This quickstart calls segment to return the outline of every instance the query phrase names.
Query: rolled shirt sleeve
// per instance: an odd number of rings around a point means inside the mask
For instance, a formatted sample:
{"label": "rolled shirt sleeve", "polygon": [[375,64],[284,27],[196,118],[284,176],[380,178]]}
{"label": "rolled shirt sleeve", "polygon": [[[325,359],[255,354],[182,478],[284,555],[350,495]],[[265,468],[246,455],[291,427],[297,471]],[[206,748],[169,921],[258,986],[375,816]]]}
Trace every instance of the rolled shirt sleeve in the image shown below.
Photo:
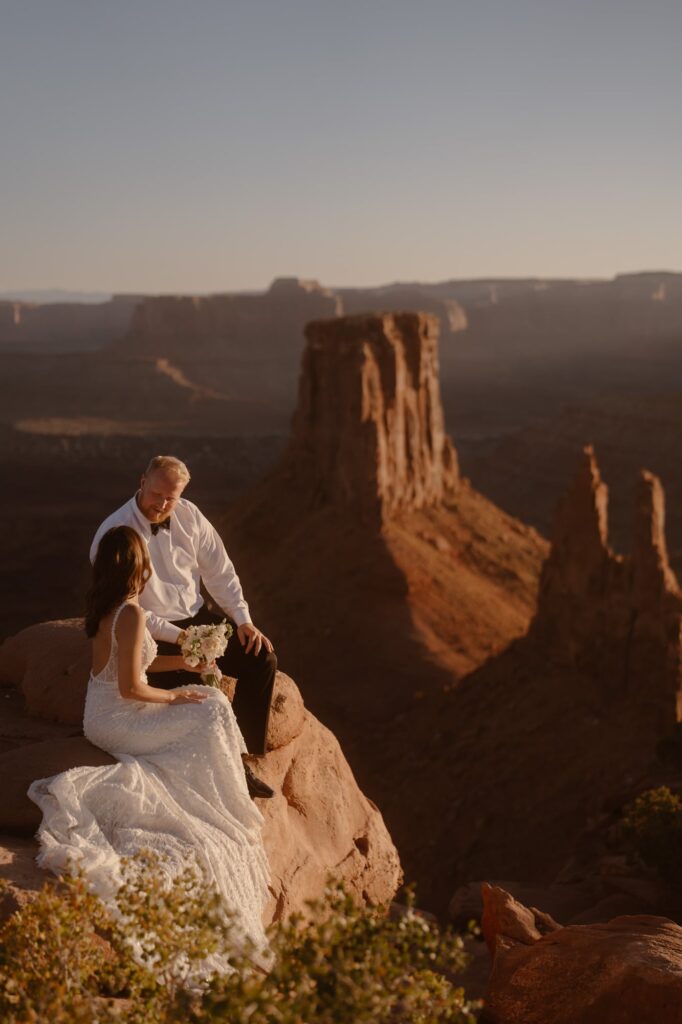
{"label": "rolled shirt sleeve", "polygon": [[244,597],[240,581],[233,564],[218,533],[208,520],[198,511],[199,541],[197,549],[197,561],[203,582],[214,600],[228,613],[238,626],[251,622],[248,604]]}
{"label": "rolled shirt sleeve", "polygon": [[164,641],[172,644],[177,643],[178,638],[182,630],[177,626],[167,620],[160,617],[149,611],[145,611],[146,623],[149,632],[154,639]]}

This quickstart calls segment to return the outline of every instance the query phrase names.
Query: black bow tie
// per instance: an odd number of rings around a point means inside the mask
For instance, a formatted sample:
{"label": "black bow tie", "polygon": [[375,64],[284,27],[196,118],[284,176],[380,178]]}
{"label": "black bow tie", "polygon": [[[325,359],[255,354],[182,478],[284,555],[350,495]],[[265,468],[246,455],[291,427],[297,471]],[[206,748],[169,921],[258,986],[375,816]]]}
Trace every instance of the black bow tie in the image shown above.
{"label": "black bow tie", "polygon": [[157,523],[150,523],[150,527],[152,535],[156,535],[161,528],[168,530],[170,530],[170,516],[164,520]]}

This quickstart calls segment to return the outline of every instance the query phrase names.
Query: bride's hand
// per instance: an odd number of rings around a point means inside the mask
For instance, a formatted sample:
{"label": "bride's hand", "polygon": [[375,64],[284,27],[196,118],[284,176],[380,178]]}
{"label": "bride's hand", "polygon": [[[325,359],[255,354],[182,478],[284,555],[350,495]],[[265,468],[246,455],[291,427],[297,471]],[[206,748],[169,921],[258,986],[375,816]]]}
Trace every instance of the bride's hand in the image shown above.
{"label": "bride's hand", "polygon": [[201,703],[208,697],[209,691],[178,690],[173,692],[172,698],[169,704],[174,705],[178,704]]}
{"label": "bride's hand", "polygon": [[183,670],[199,674],[205,673],[209,673],[217,668],[215,661],[211,663],[205,662],[201,662],[195,666],[190,665],[188,662],[183,660]]}

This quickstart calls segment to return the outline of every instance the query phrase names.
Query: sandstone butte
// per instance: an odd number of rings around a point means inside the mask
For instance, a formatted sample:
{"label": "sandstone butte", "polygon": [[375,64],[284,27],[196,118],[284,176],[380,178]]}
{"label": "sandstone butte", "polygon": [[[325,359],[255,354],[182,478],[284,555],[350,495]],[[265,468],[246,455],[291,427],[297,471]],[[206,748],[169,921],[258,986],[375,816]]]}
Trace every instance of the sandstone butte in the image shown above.
{"label": "sandstone butte", "polygon": [[444,907],[455,883],[451,850],[434,858],[435,843],[452,818],[460,795],[455,775],[430,771],[441,749],[456,751],[464,732],[478,728],[478,718],[465,722],[440,708],[444,697],[466,676],[526,633],[536,607],[538,578],[548,545],[536,532],[502,512],[474,490],[459,472],[454,447],[445,433],[439,383],[437,318],[431,314],[396,313],[335,318],[309,323],[290,442],[277,467],[263,482],[227,509],[221,527],[259,619],[266,624],[284,665],[301,687],[306,703],[337,735],[363,789],[381,808],[410,880],[414,878],[427,908]]}

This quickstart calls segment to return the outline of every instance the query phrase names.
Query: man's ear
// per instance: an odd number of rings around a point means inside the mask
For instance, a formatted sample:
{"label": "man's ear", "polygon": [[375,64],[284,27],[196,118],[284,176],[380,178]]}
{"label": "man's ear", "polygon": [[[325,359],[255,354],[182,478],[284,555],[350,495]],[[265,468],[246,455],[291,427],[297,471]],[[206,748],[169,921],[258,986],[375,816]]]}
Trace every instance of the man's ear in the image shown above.
{"label": "man's ear", "polygon": [[140,479],[140,488],[142,488],[144,486],[145,480],[146,479],[144,474],[143,473]]}

